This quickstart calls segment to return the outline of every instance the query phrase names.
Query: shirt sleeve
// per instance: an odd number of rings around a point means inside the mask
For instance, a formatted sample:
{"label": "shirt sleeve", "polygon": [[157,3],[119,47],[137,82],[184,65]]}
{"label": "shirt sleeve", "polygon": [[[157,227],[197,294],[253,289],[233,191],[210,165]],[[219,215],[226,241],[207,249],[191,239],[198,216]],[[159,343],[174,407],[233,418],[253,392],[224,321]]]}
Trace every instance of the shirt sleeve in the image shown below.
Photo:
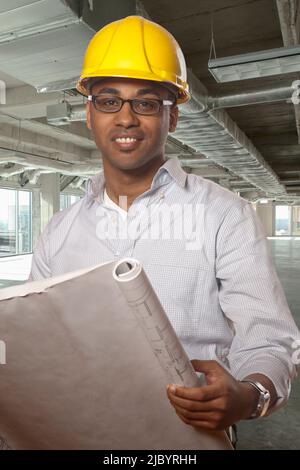
{"label": "shirt sleeve", "polygon": [[290,312],[284,293],[268,250],[267,242],[262,225],[250,204],[245,201],[229,210],[219,230],[217,240],[216,273],[219,284],[219,299],[222,310],[235,334],[228,356],[231,372],[236,379],[241,380],[253,373],[260,373],[266,375],[273,383],[277,392],[278,399],[271,411],[279,407],[287,401],[290,392],[291,381],[296,375],[296,368],[292,361],[294,340],[300,337],[299,332]]}
{"label": "shirt sleeve", "polygon": [[34,281],[43,279],[51,277],[52,273],[51,272],[49,252],[49,237],[50,223],[49,223],[42,234],[39,238],[36,246],[34,250],[32,261],[31,270],[28,281]]}

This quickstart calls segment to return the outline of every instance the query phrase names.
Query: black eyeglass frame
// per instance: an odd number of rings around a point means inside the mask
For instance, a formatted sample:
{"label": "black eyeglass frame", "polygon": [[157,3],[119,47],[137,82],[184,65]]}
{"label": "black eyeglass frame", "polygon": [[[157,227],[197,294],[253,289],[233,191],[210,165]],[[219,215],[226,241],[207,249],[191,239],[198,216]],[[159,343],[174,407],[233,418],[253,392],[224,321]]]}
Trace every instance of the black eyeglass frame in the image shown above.
{"label": "black eyeglass frame", "polygon": [[[159,114],[160,111],[162,106],[174,106],[176,102],[170,101],[172,100],[157,99],[150,99],[146,98],[142,99],[140,98],[130,99],[126,99],[126,100],[118,96],[110,97],[120,100],[121,105],[120,105],[119,109],[112,111],[106,111],[98,109],[97,108],[95,102],[98,97],[102,97],[104,95],[88,95],[88,101],[92,102],[94,106],[94,107],[98,112],[102,112],[108,114],[113,114],[118,112],[122,109],[123,105],[127,102],[129,103],[132,111],[136,114],[149,116],[151,115],[155,115]],[[138,102],[146,102],[144,101],[154,102],[152,101],[156,102],[160,105],[159,106],[158,110],[153,113],[143,113],[135,111],[133,107],[133,103]],[[107,99],[109,99],[108,96]]]}

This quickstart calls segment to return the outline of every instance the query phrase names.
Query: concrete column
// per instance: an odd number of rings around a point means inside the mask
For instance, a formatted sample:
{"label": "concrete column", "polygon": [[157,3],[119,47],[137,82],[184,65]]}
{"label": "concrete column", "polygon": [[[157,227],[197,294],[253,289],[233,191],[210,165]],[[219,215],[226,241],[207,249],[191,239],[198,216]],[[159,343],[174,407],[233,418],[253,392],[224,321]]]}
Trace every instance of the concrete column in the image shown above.
{"label": "concrete column", "polygon": [[257,215],[258,215],[264,227],[266,234],[266,236],[273,236],[274,234],[274,220],[275,206],[273,202],[269,202],[266,204],[262,204],[258,202],[256,208]]}
{"label": "concrete column", "polygon": [[41,189],[40,196],[40,203],[41,207],[40,216],[41,214],[40,221],[41,222],[40,227],[41,231],[43,231],[46,225],[52,217],[55,212],[59,211],[60,205],[60,173],[54,173],[52,174],[45,174],[41,175],[40,180]]}
{"label": "concrete column", "polygon": [[38,189],[33,189],[32,192],[32,244],[33,248],[35,247],[39,236],[41,232],[41,213],[40,194],[40,190]]}

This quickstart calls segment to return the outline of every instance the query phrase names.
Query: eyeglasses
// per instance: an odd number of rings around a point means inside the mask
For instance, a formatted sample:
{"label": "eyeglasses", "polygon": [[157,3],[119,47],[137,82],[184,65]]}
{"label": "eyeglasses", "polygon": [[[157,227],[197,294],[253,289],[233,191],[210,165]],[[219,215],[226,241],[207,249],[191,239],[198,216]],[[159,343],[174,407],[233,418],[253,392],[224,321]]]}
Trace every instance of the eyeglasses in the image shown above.
{"label": "eyeglasses", "polygon": [[104,97],[100,95],[89,95],[88,100],[92,102],[96,110],[106,113],[116,113],[120,111],[124,104],[124,103],[128,102],[130,105],[133,112],[137,114],[144,115],[153,115],[158,114],[162,106],[170,106],[174,104],[171,100],[149,99],[129,99],[125,100],[120,97]]}

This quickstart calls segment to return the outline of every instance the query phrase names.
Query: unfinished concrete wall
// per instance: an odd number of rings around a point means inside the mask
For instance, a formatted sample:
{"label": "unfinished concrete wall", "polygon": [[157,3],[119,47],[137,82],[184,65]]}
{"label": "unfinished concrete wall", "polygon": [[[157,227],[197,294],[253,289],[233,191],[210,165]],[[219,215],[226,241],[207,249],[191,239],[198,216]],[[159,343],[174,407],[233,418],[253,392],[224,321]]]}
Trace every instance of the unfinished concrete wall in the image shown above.
{"label": "unfinished concrete wall", "polygon": [[267,236],[273,236],[274,234],[274,222],[275,206],[273,202],[268,202],[267,204],[263,204],[258,202],[256,206],[256,211],[265,229],[266,235]]}
{"label": "unfinished concrete wall", "polygon": [[59,211],[60,205],[60,176],[58,172],[53,174],[45,174],[41,175],[40,180],[40,188],[41,186],[40,195],[40,231],[43,231],[45,227],[55,212]]}

